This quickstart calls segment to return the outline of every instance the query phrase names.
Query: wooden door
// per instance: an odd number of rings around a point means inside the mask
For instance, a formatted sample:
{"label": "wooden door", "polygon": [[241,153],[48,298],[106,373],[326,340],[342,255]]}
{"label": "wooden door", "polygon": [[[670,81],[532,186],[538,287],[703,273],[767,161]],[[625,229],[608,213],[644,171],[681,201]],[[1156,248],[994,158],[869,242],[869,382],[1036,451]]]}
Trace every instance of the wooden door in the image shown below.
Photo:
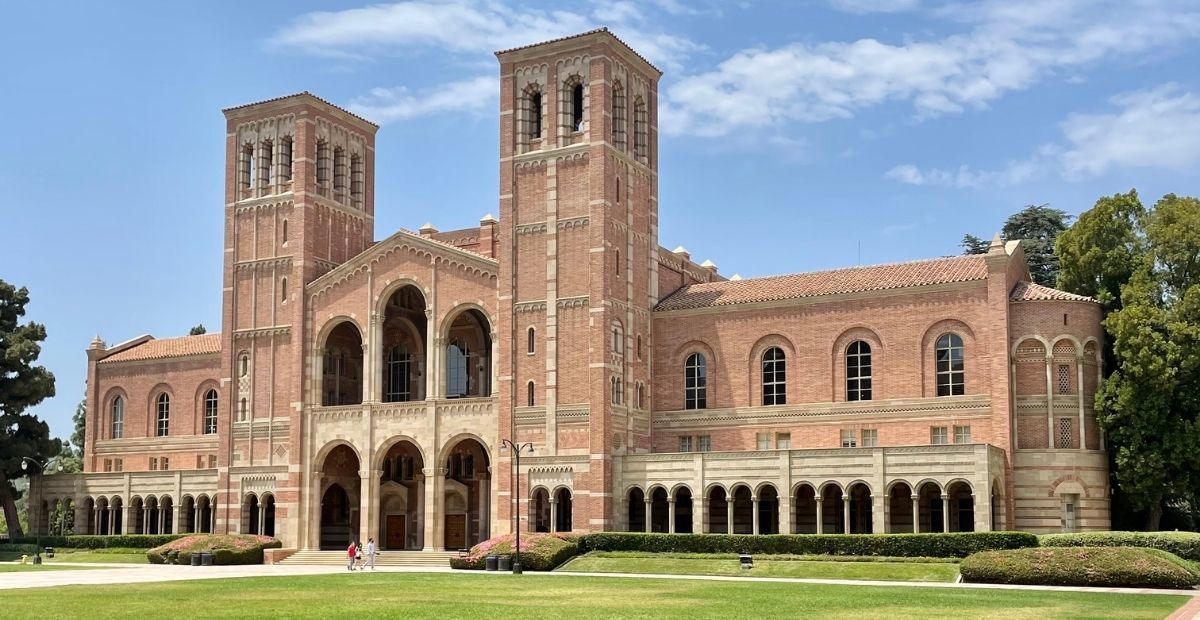
{"label": "wooden door", "polygon": [[449,550],[466,548],[466,515],[461,514],[445,516],[445,548]]}
{"label": "wooden door", "polygon": [[406,545],[405,541],[406,529],[406,515],[387,515],[386,526],[386,549],[404,549]]}

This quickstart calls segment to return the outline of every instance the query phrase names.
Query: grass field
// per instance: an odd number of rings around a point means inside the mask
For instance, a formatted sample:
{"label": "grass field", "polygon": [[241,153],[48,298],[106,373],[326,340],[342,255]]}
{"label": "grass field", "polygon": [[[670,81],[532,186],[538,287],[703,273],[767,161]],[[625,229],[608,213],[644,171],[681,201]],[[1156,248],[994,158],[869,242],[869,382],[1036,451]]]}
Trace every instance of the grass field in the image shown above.
{"label": "grass field", "polygon": [[204,580],[131,585],[61,587],[3,592],[5,618],[45,617],[47,600],[57,617],[119,618],[160,616],[168,609],[173,614],[202,618],[284,616],[298,618],[356,617],[453,618],[589,619],[594,618],[767,618],[810,617],[854,619],[920,617],[987,618],[1162,618],[1189,600],[1185,596],[900,587],[847,586],[670,579],[643,579],[527,574],[523,576],[470,574],[370,573]]}
{"label": "grass field", "polygon": [[0,563],[0,573],[22,572],[26,572],[62,570],[71,570],[80,569],[85,570],[106,568],[103,566],[68,566],[49,564],[34,565],[30,564],[24,565],[5,562],[7,563]]}
{"label": "grass field", "polygon": [[832,579],[953,582],[958,574],[957,564],[948,562],[878,561],[835,561],[828,556],[816,558],[777,556],[754,557],[752,570],[742,569],[736,556],[724,555],[648,554],[595,552],[574,559],[558,569],[558,571],[687,575],[709,575]]}
{"label": "grass field", "polygon": [[[96,563],[130,563],[147,564],[148,562],[145,550],[120,548],[112,548],[92,550],[82,549],[68,549],[58,548],[54,558],[47,558],[43,553],[43,562],[53,565],[58,562]],[[18,552],[2,551],[0,555],[0,562],[20,560],[22,553]]]}

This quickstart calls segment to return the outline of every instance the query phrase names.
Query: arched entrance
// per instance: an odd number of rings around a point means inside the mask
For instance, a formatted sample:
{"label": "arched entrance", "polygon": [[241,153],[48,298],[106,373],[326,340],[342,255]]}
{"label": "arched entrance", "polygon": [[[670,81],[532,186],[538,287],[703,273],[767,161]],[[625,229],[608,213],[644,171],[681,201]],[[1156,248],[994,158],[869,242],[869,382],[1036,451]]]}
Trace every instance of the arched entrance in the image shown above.
{"label": "arched entrance", "polygon": [[250,492],[244,499],[242,508],[243,514],[242,524],[244,533],[253,534],[259,534],[261,530],[260,515],[260,505],[258,497]]}
{"label": "arched entrance", "polygon": [[971,486],[966,481],[952,481],[947,487],[947,491],[950,514],[950,532],[971,532],[975,531],[974,523],[975,515],[974,498]]}
{"label": "arched entrance", "polygon": [[146,523],[147,519],[145,501],[139,496],[134,496],[130,501],[132,521],[130,524],[132,534],[150,534],[146,529]]}
{"label": "arched entrance", "polygon": [[358,539],[360,485],[358,456],[348,445],[342,444],[331,449],[322,462],[321,473],[321,497],[318,542],[320,549],[338,550],[344,549],[349,543]]}
{"label": "arched entrance", "polygon": [[265,494],[261,500],[261,508],[263,516],[262,523],[262,535],[273,537],[275,536],[275,497],[271,494]]}
{"label": "arched entrance", "polygon": [[572,495],[569,489],[565,487],[561,487],[556,490],[552,507],[555,525],[554,531],[559,532],[569,532],[573,530],[572,511]]}
{"label": "arched entrance", "polygon": [[822,488],[821,497],[821,519],[822,533],[846,533],[845,524],[843,493],[841,487],[836,483],[828,483]]}
{"label": "arched entrance", "polygon": [[758,534],[779,534],[779,502],[778,493],[773,485],[767,484],[759,488],[758,495]]}
{"label": "arched entrance", "polygon": [[731,522],[728,497],[725,489],[720,486],[712,486],[709,491],[707,501],[708,511],[708,533],[732,533],[730,529]]}
{"label": "arched entrance", "polygon": [[489,475],[490,461],[485,447],[475,438],[464,438],[456,443],[447,451],[444,463],[446,473],[442,507],[443,544],[445,549],[466,549],[489,537],[490,525],[490,482]]}
{"label": "arched entrance", "polygon": [[816,489],[805,482],[797,487],[794,501],[795,523],[795,532],[802,534],[817,534],[817,515],[818,505],[816,501]]}
{"label": "arched entrance", "polygon": [[362,336],[357,327],[350,321],[343,321],[333,328],[326,337],[322,351],[322,390],[321,401],[324,406],[359,404],[363,401],[363,359]]}
{"label": "arched entrance", "polygon": [[627,530],[631,532],[642,532],[646,531],[645,508],[645,498],[644,493],[640,487],[632,487],[627,494],[627,503],[628,521]]}
{"label": "arched entrance", "polygon": [[669,510],[668,493],[666,489],[660,486],[655,486],[651,492],[650,512],[651,528],[651,532],[660,533],[665,533],[669,532]]}
{"label": "arched entrance", "polygon": [[888,491],[888,518],[887,529],[888,533],[915,533],[913,515],[912,488],[905,482],[895,482]]}
{"label": "arched entrance", "polygon": [[455,317],[448,327],[444,360],[445,374],[445,397],[450,398],[484,397],[491,394],[491,352],[492,344],[490,323],[484,314],[477,309],[471,308],[462,312]]}
{"label": "arched entrance", "polygon": [[379,494],[380,549],[420,549],[424,547],[424,508],[425,482],[423,457],[415,444],[408,440],[400,440],[389,447],[382,460]]}
{"label": "arched entrance", "polygon": [[753,512],[753,497],[751,489],[748,486],[740,485],[734,488],[732,496],[733,500],[733,533],[738,534],[752,534],[754,517]]}
{"label": "arched entrance", "polygon": [[682,486],[675,490],[675,510],[674,533],[693,533],[693,502],[691,490],[688,487]]}
{"label": "arched entrance", "polygon": [[427,358],[426,328],[427,324],[425,299],[420,289],[412,285],[404,285],[389,297],[383,310],[382,343],[379,362],[381,371],[381,402],[400,402],[425,399],[425,365]]}
{"label": "arched entrance", "polygon": [[529,524],[528,527],[530,532],[545,533],[550,531],[551,521],[551,513],[549,497],[549,492],[543,486],[535,489],[531,499],[529,508],[531,513],[528,520]]}
{"label": "arched entrance", "polygon": [[868,534],[873,532],[872,498],[870,488],[865,484],[860,482],[852,484],[849,488],[849,509],[850,514],[849,533],[860,534]]}
{"label": "arched entrance", "polygon": [[196,498],[195,516],[196,522],[194,531],[202,533],[212,533],[214,529],[215,506],[213,501],[206,495],[201,495]]}
{"label": "arched entrance", "polygon": [[928,481],[918,485],[918,512],[920,532],[946,532],[945,515],[940,486],[936,482]]}

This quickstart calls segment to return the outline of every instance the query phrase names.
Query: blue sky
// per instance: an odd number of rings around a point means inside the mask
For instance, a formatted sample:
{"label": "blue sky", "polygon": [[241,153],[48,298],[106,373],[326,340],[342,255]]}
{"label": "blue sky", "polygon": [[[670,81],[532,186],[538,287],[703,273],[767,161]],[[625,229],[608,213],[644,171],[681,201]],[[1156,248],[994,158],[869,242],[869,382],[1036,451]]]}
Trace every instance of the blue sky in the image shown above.
{"label": "blue sky", "polygon": [[496,50],[606,25],[666,71],[660,87],[660,242],[669,248],[683,243],[697,260],[712,259],[726,275],[750,276],[954,254],[963,232],[990,237],[1008,213],[1035,202],[1079,213],[1098,197],[1136,187],[1148,203],[1167,192],[1196,195],[1200,160],[1200,5],[1182,0],[1013,0],[966,3],[926,0],[523,2],[508,0],[411,1],[388,4],[341,2],[7,2],[0,46],[0,116],[7,121],[0,151],[1,278],[32,290],[28,318],[45,324],[49,333],[41,360],[57,377],[58,396],[35,409],[60,437],[70,433],[70,416],[84,392],[85,347],[98,332],[111,344],[148,332],[160,337],[179,335],[198,322],[219,330],[224,108],[306,89],[379,122],[376,238],[429,221],[441,229],[471,226],[497,206]]}

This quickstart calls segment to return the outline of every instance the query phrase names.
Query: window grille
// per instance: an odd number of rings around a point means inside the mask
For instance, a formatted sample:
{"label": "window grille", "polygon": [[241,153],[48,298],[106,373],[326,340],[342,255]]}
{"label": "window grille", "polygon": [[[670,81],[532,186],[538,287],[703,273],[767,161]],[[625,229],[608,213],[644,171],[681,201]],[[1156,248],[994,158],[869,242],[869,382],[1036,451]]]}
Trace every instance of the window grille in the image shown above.
{"label": "window grille", "polygon": [[937,396],[965,395],[965,379],[964,350],[962,338],[953,332],[939,336],[936,346],[936,374]]}
{"label": "window grille", "polygon": [[1070,389],[1070,366],[1066,364],[1062,364],[1058,366],[1058,393],[1064,395],[1069,393]]}
{"label": "window grille", "polygon": [[966,444],[971,443],[971,426],[954,426],[954,443],[959,444]]}
{"label": "window grille", "polygon": [[877,429],[864,429],[861,433],[862,442],[861,443],[862,447],[877,447],[878,443],[878,433]]}
{"label": "window grille", "polygon": [[852,430],[841,430],[840,435],[842,448],[854,448],[858,446],[855,432]]}
{"label": "window grille", "polygon": [[711,436],[707,435],[703,435],[698,437],[698,448],[700,452],[707,452],[711,451]]}
{"label": "window grille", "polygon": [[692,449],[692,436],[680,436],[678,439],[679,448],[678,452],[690,452]]}
{"label": "window grille", "polygon": [[762,359],[762,404],[766,406],[786,404],[786,364],[785,355],[782,349],[778,347],[771,347],[764,352]]}
{"label": "window grille", "polygon": [[872,365],[871,348],[868,343],[861,341],[855,341],[848,347],[846,355],[846,395],[847,401],[863,401],[872,400]]}
{"label": "window grille", "polygon": [[931,438],[930,443],[934,445],[944,445],[948,443],[948,428],[943,426],[941,427],[931,427]]}
{"label": "window grille", "polygon": [[707,375],[706,359],[701,353],[693,353],[687,358],[685,366],[685,410],[706,409]]}
{"label": "window grille", "polygon": [[1076,447],[1075,441],[1076,437],[1074,426],[1074,419],[1068,417],[1058,418],[1057,438],[1058,436],[1058,448],[1072,448]]}

